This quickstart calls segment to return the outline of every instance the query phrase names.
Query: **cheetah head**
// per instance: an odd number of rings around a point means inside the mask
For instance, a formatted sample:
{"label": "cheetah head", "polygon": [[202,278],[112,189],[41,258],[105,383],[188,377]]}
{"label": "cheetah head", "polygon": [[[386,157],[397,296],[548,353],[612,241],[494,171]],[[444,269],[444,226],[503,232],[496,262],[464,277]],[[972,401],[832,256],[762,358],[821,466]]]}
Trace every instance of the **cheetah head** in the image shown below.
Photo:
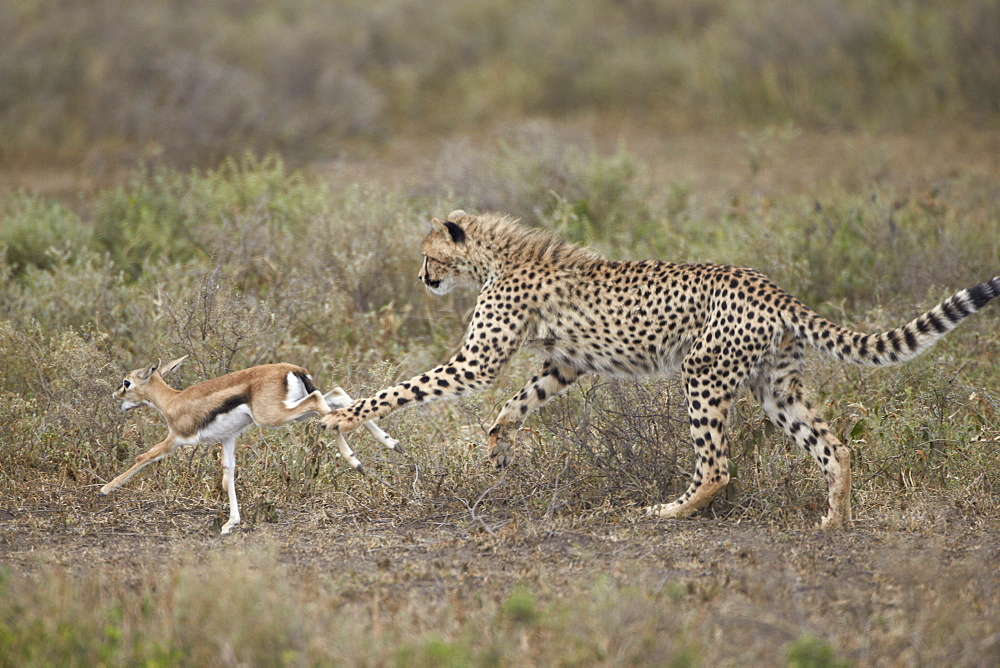
{"label": "cheetah head", "polygon": [[422,244],[423,264],[417,277],[433,294],[442,295],[447,293],[457,286],[476,283],[477,279],[470,260],[465,228],[463,226],[467,219],[472,219],[464,211],[456,210],[449,214],[445,223],[436,218],[432,219],[433,228]]}

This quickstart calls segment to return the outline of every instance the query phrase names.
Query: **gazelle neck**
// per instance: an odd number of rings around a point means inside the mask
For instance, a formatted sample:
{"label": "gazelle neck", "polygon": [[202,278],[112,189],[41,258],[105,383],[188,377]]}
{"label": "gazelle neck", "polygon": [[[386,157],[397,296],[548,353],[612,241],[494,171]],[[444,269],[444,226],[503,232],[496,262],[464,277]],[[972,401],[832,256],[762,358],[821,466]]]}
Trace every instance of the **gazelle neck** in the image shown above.
{"label": "gazelle neck", "polygon": [[163,380],[161,376],[157,373],[151,377],[144,387],[145,403],[163,414],[166,406],[172,398],[181,392],[171,387]]}

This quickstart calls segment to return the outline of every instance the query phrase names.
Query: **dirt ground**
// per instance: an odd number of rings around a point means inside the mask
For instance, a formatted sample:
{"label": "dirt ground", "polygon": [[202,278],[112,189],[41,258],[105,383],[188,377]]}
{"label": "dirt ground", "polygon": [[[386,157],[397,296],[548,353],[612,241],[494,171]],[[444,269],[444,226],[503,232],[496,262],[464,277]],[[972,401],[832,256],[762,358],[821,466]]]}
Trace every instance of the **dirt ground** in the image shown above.
{"label": "dirt ground", "polygon": [[[603,577],[623,586],[671,590],[686,619],[685,631],[707,643],[699,655],[707,662],[738,663],[741,657],[771,662],[776,650],[808,632],[829,640],[837,655],[859,665],[997,665],[1000,660],[1000,521],[921,499],[919,511],[909,516],[897,510],[884,520],[878,508],[862,508],[852,530],[832,532],[706,516],[682,521],[646,521],[627,511],[618,519],[586,521],[568,516],[541,521],[510,514],[472,514],[456,507],[389,507],[347,515],[330,506],[245,509],[245,522],[232,536],[218,536],[224,509],[193,499],[97,498],[95,490],[46,486],[32,490],[30,506],[8,496],[0,507],[0,558],[8,570],[28,575],[54,568],[69,573],[100,569],[139,581],[148,573],[261,549],[270,551],[292,580],[307,583],[323,577],[340,577],[359,596],[388,601],[377,614],[390,624],[405,602],[469,600],[526,585],[547,599],[585,590]],[[713,647],[710,638],[720,636],[730,641]]]}
{"label": "dirt ground", "polygon": [[341,568],[345,563],[360,573],[396,564],[439,559],[489,562],[489,567],[511,580],[536,571],[554,576],[585,564],[605,573],[634,567],[662,569],[664,577],[683,580],[721,572],[751,576],[757,570],[780,561],[817,586],[828,578],[862,580],[876,576],[890,561],[934,555],[936,570],[973,557],[988,563],[1000,560],[1000,521],[964,515],[959,509],[939,508],[935,515],[880,521],[873,507],[848,530],[827,532],[809,527],[796,528],[706,516],[676,521],[644,519],[635,510],[623,509],[620,521],[561,518],[535,520],[510,514],[476,515],[450,508],[382,508],[363,513],[342,514],[332,507],[244,508],[244,522],[229,536],[218,535],[226,510],[199,500],[181,498],[165,501],[152,498],[104,499],[88,488],[61,488],[57,494],[34,497],[30,506],[8,497],[0,507],[0,549],[9,568],[30,570],[44,563],[58,563],[68,567],[122,561],[153,564],[188,555],[194,558],[233,546],[275,545],[286,564],[298,568],[321,570]]}

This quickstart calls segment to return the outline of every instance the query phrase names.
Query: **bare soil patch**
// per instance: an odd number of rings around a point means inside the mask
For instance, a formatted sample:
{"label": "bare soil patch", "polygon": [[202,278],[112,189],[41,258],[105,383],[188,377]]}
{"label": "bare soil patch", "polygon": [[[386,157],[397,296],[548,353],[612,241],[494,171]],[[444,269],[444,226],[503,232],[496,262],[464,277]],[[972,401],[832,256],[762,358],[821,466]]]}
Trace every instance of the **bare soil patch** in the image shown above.
{"label": "bare soil patch", "polygon": [[703,662],[781,661],[798,638],[815,636],[830,644],[838,658],[869,665],[986,665],[1000,661],[1000,623],[996,603],[1000,594],[1000,524],[993,518],[969,515],[931,499],[915,499],[914,514],[881,515],[878,508],[864,508],[853,529],[835,532],[706,516],[684,521],[640,521],[633,510],[589,520],[568,515],[541,521],[502,511],[474,516],[449,504],[375,508],[363,513],[344,513],[331,506],[249,508],[244,525],[231,536],[217,536],[224,509],[187,498],[99,500],[91,489],[59,489],[46,484],[5,499],[0,512],[0,551],[5,568],[28,578],[57,569],[72,578],[102,571],[141,590],[149,574],[262,552],[271,554],[284,579],[303,589],[322,581],[375,625],[391,625],[421,609],[469,610],[490,601],[500,606],[516,589],[527,589],[544,602],[587,598],[600,583],[669,595],[661,615],[675,620],[697,647],[695,654]]}

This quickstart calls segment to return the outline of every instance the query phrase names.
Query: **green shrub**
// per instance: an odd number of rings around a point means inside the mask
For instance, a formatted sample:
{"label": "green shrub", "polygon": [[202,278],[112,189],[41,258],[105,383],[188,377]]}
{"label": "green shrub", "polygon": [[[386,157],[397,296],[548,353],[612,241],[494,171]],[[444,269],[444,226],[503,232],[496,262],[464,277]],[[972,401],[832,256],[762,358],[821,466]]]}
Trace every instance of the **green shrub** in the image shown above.
{"label": "green shrub", "polygon": [[790,668],[834,668],[843,667],[848,664],[836,660],[833,648],[823,640],[810,633],[803,633],[787,646],[785,653],[786,665]]}
{"label": "green shrub", "polygon": [[90,243],[89,235],[81,220],[69,209],[57,201],[19,193],[5,199],[0,209],[0,248],[6,247],[5,259],[15,275],[22,273],[28,266],[48,270],[59,261],[59,257],[72,258]]}
{"label": "green shrub", "polygon": [[140,171],[128,185],[106,191],[100,199],[94,217],[94,240],[97,248],[108,252],[118,265],[136,277],[149,265],[163,258],[178,262],[230,253],[240,248],[242,239],[233,233],[271,236],[274,232],[304,232],[311,218],[322,213],[327,196],[322,187],[308,183],[300,172],[289,172],[280,158],[274,155],[259,159],[247,154],[239,160],[229,158],[217,169],[184,173],[168,168]]}

